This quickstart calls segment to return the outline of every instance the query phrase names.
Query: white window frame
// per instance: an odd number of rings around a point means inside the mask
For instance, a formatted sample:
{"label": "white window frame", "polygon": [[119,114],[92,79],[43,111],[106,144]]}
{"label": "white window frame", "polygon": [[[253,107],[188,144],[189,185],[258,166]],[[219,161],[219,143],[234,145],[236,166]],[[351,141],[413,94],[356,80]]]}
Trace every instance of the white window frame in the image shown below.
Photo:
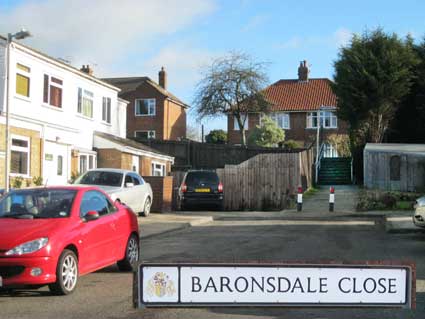
{"label": "white window frame", "polygon": [[[16,135],[11,135],[11,141],[10,139],[11,147],[10,151],[12,155],[13,151],[27,153],[27,172],[26,174],[20,173],[14,173],[10,172],[10,176],[15,176],[30,177],[30,173],[31,167],[30,168],[31,150],[31,142],[29,137]],[[23,147],[15,146],[13,144],[13,139],[19,140],[27,142],[27,147]],[[10,168],[11,166],[12,156],[11,154],[10,159]]]}
{"label": "white window frame", "polygon": [[[151,161],[151,176],[159,176],[161,177],[166,176],[166,164],[158,162]],[[161,175],[155,175],[155,172],[157,172]],[[160,168],[156,167],[159,166],[160,166]]]}
{"label": "white window frame", "polygon": [[[78,172],[80,175],[88,171],[89,170],[97,168],[97,156],[96,154],[86,153],[79,153],[78,156]],[[84,172],[81,171],[81,157],[83,156],[87,158],[86,163],[86,165],[84,169]],[[94,166],[90,167],[90,159],[92,159],[92,163],[93,165]]]}
{"label": "white window frame", "polygon": [[[317,111],[315,112],[308,112],[307,115],[307,128],[310,129],[316,129],[318,121],[320,121],[321,127],[325,129],[336,129],[338,128],[337,121],[337,117],[334,111]],[[313,119],[316,119],[316,125],[313,124]],[[326,123],[326,119],[329,119],[329,124],[327,125]]]}
{"label": "white window frame", "polygon": [[[44,105],[57,109],[63,109],[63,87],[64,89],[63,82],[63,78],[44,72],[43,75],[43,105]],[[56,106],[51,104],[50,97],[50,86],[53,86],[58,88],[61,89],[61,106]],[[44,76],[48,76],[47,101],[47,102],[44,101]],[[62,84],[59,84],[50,80],[52,77],[62,81]]]}
{"label": "white window frame", "polygon": [[[31,74],[31,67],[27,66],[26,64],[17,62],[15,66],[16,66],[16,72],[15,76],[17,77],[18,73],[19,74],[29,79],[28,88],[28,96],[17,93],[16,80],[15,78],[15,95],[18,97],[29,100],[31,96],[31,81],[32,83]],[[29,69],[29,72],[27,72],[18,68],[18,64]]]}
{"label": "white window frame", "polygon": [[290,114],[286,112],[276,112],[271,114],[270,113],[270,118],[272,118],[276,123],[279,128],[287,130],[290,129]]}
{"label": "white window frame", "polygon": [[154,130],[135,130],[134,133],[134,137],[137,137],[137,133],[139,133],[146,132],[147,134],[147,138],[150,139],[155,139],[156,137],[156,131]]}
{"label": "white window frame", "polygon": [[[135,106],[134,113],[135,111],[135,116],[155,116],[156,114],[156,99],[154,98],[138,98],[140,99],[135,99]],[[142,114],[137,112],[138,110],[138,102],[141,101],[147,101],[148,105],[148,113],[146,114]]]}
{"label": "white window frame", "polygon": [[[245,130],[249,130],[249,114],[241,114],[241,119],[243,123],[244,121],[244,125],[243,129]],[[234,123],[234,127],[232,128],[236,131],[240,131],[238,123],[236,116],[233,115]]]}
{"label": "white window frame", "polygon": [[[107,124],[111,124],[112,119],[111,121],[112,116],[111,111],[112,113],[112,99],[109,97],[103,97],[102,100],[102,122]],[[105,103],[106,101],[106,105]]]}
{"label": "white window frame", "polygon": [[[94,93],[81,87],[78,87],[77,94],[77,113],[81,116],[88,119],[93,119],[94,115]],[[83,113],[84,103],[84,99],[91,100],[91,116],[86,115]],[[81,90],[81,101],[79,101],[80,97],[78,93],[79,90]],[[81,102],[81,110],[78,109]]]}

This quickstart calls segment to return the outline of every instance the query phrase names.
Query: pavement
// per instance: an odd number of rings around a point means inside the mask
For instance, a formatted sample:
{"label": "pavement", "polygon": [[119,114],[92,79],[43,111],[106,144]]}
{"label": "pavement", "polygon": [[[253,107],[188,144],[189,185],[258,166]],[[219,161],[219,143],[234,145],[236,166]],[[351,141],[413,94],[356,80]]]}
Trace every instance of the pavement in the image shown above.
{"label": "pavement", "polygon": [[335,199],[334,212],[329,212],[329,187],[323,185],[316,193],[304,197],[302,211],[298,212],[294,209],[278,211],[196,211],[173,212],[165,214],[153,213],[147,218],[143,217],[138,218],[140,228],[141,238],[147,238],[187,228],[206,225],[211,226],[235,226],[235,222],[239,225],[253,226],[278,225],[282,226],[299,225],[336,226],[367,226],[373,224],[380,224],[389,232],[394,233],[425,232],[425,230],[414,225],[412,221],[413,211],[373,211],[359,212],[355,210],[358,188],[352,185],[335,186]]}

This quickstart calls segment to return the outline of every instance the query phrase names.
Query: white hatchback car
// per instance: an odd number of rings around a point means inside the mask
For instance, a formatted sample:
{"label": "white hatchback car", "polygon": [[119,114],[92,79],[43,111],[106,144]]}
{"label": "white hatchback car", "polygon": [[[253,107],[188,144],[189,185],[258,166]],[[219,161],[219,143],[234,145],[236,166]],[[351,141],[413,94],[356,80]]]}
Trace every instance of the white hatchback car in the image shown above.
{"label": "white hatchback car", "polygon": [[114,201],[117,200],[131,208],[136,213],[141,216],[149,216],[153,198],[152,190],[150,184],[145,182],[141,176],[135,172],[126,170],[118,169],[101,168],[87,171],[76,180],[74,184],[97,186],[108,194]]}
{"label": "white hatchback car", "polygon": [[413,221],[416,226],[421,227],[425,227],[425,196],[421,197],[416,200],[415,209],[413,217]]}

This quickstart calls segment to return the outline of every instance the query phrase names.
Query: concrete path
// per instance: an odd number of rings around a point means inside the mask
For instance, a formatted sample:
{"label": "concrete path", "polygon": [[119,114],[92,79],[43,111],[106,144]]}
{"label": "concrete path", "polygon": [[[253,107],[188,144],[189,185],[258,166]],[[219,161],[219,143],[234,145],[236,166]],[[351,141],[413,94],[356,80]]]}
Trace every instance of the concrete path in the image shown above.
{"label": "concrete path", "polygon": [[200,225],[212,222],[214,217],[210,216],[183,215],[171,214],[161,214],[153,213],[146,217],[138,217],[140,235],[142,239],[186,228],[188,227]]}
{"label": "concrete path", "polygon": [[[356,209],[358,187],[354,185],[335,185],[335,197],[334,212],[338,212],[342,213],[347,212],[353,213]],[[319,186],[318,191],[311,195],[304,196],[302,211],[305,213],[315,213],[319,214],[324,213],[329,213],[329,194],[330,186]]]}

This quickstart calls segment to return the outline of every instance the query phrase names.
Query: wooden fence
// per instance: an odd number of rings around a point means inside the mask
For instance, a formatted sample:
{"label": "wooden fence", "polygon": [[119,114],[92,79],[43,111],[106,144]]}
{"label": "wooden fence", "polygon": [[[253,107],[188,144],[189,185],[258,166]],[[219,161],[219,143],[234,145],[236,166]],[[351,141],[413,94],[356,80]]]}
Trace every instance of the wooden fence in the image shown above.
{"label": "wooden fence", "polygon": [[290,150],[281,148],[244,147],[225,144],[214,144],[202,143],[188,140],[180,141],[167,141],[134,139],[153,148],[163,153],[175,157],[175,162],[172,169],[175,171],[191,169],[211,169],[224,168],[227,164],[235,165],[239,164],[259,154],[279,153],[286,153],[299,152],[305,150],[304,148],[300,149],[294,149]]}
{"label": "wooden fence", "polygon": [[[226,165],[224,168],[215,170],[224,186],[225,210],[278,210],[287,208],[289,202],[294,196],[299,185],[306,189],[312,185],[313,169],[313,150],[309,149],[304,151],[296,153],[268,154],[260,154],[238,165]],[[177,197],[177,190],[181,183],[185,172],[172,172],[174,185],[173,206],[176,209]]]}

